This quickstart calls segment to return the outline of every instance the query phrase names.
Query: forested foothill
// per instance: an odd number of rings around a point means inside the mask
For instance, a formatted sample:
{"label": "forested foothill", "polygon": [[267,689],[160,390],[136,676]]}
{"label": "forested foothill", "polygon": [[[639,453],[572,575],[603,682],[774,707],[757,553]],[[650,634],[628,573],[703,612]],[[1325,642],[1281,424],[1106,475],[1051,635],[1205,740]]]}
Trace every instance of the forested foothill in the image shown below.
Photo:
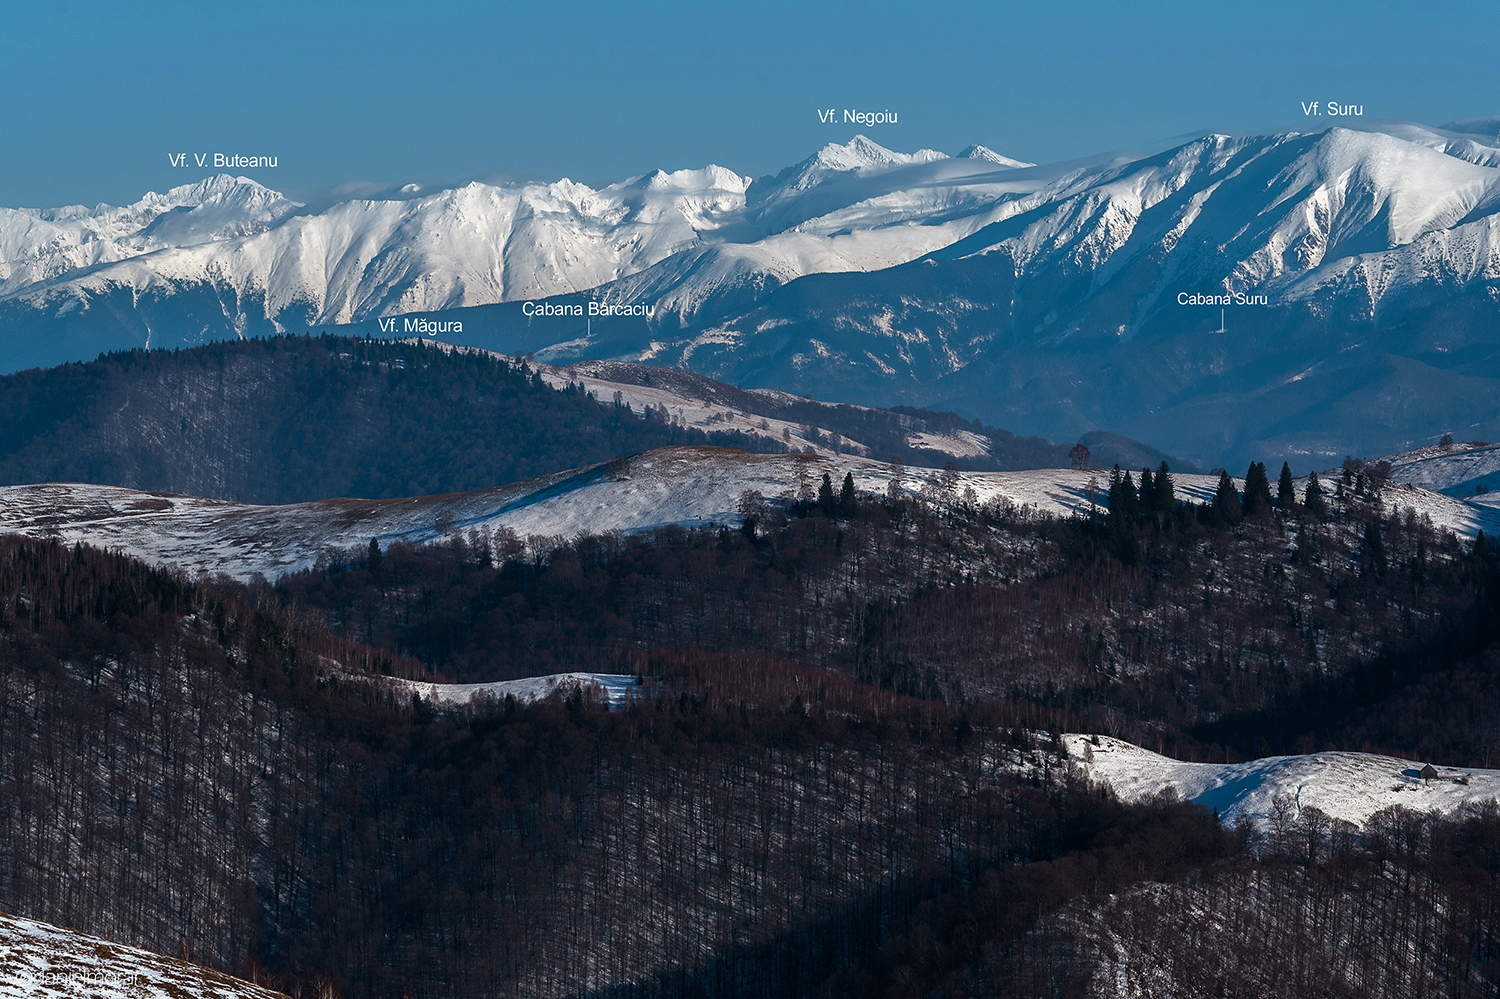
{"label": "forested foothill", "polygon": [[[478,490],[597,463],[663,446],[708,444],[764,453],[785,453],[792,443],[752,429],[701,429],[676,421],[665,406],[635,408],[584,389],[584,379],[554,388],[528,360],[419,342],[362,339],[325,335],[218,342],[183,350],[135,350],[102,355],[95,361],[0,375],[0,485],[74,481],[264,504],[282,504],[338,497],[387,498]],[[605,374],[637,384],[667,387],[749,414],[797,423],[802,439],[833,450],[859,439],[864,454],[920,464],[987,470],[1066,466],[1066,447],[966,420],[952,413],[833,405],[778,393],[752,393],[683,372],[614,363]],[[956,435],[982,436],[952,455],[932,443]]]}
{"label": "forested foothill", "polygon": [[447,351],[420,344],[322,335],[219,342],[181,351],[139,350],[102,355],[95,361],[0,376],[0,484],[76,481],[266,504],[291,503],[336,497],[387,498],[484,489],[667,445],[710,444],[774,453],[786,451],[781,442],[731,429],[709,432],[673,425],[662,410],[642,412],[593,398],[576,385],[555,390],[524,362],[473,351]]}
{"label": "forested foothill", "polygon": [[[1326,747],[1431,753],[1450,765],[1493,766],[1500,557],[1485,537],[1471,545],[1382,505],[1378,469],[1287,493],[1259,468],[1200,507],[1177,500],[1168,467],[1110,474],[1096,515],[1061,521],[934,487],[922,495],[862,496],[836,479],[795,484],[785,506],[747,493],[738,523],[571,540],[457,532],[440,544],[330,551],[314,570],[258,586],[176,576],[115,555],[46,542],[0,538],[0,906],[196,960],[310,995],[317,975],[330,974],[346,996],[1076,996],[1136,990],[1192,995],[1495,996],[1500,814],[1483,807],[1443,819],[1390,809],[1361,831],[1304,809],[1260,833],[1167,795],[1126,806],[1070,768],[1051,732],[1100,731],[1189,759],[1219,760]],[[586,694],[445,710],[361,674],[481,681],[575,669],[659,677],[619,711]]]}
{"label": "forested foothill", "polygon": [[1176,499],[1169,467],[1109,474],[1095,516],[1059,520],[1007,505],[979,503],[939,484],[922,498],[855,495],[852,483],[788,483],[789,506],[746,495],[739,524],[563,539],[476,531],[456,533],[440,544],[331,551],[314,570],[282,577],[275,590],[284,604],[320,613],[333,631],[417,658],[446,680],[473,682],[626,665],[639,652],[699,649],[774,657],[906,694],[955,704],[994,702],[1040,727],[1107,733],[1182,758],[1214,762],[1331,746],[1440,754],[1455,765],[1500,766],[1500,747],[1482,721],[1500,696],[1488,683],[1484,655],[1494,637],[1495,558],[1491,542],[1465,543],[1409,512],[1388,513],[1373,474],[1276,495],[1263,466],[1252,465],[1243,494],[1225,474],[1214,502],[1197,506]]}

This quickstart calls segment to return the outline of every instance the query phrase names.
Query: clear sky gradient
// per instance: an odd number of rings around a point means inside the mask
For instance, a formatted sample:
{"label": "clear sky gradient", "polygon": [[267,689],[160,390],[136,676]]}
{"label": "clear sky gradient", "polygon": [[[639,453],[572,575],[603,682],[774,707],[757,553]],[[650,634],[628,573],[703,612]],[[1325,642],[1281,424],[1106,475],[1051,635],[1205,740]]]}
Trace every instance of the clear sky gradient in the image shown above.
{"label": "clear sky gradient", "polygon": [[[0,206],[126,203],[214,171],[169,166],[169,154],[217,151],[278,157],[278,168],[239,171],[296,197],[319,197],[342,185],[446,184],[479,177],[569,178],[598,186],[650,170],[719,164],[753,176],[773,172],[860,131],[895,149],[933,148],[952,153],[975,141],[1016,158],[1047,162],[1125,148],[1160,148],[1170,137],[1206,131],[1250,132],[1327,127],[1302,115],[1301,101],[1363,104],[1365,117],[1441,123],[1457,116],[1500,114],[1500,8],[1491,0],[1432,4],[1277,2],[811,4],[370,2],[138,3],[39,0],[0,6]],[[817,108],[897,111],[898,124],[867,128],[819,123]]]}

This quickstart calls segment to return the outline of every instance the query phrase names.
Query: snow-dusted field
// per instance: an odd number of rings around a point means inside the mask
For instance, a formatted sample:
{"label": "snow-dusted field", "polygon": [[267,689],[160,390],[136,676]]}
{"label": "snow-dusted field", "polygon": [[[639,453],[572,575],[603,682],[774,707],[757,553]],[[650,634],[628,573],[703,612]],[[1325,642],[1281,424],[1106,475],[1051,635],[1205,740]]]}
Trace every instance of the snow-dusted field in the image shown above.
{"label": "snow-dusted field", "polygon": [[[739,410],[660,385],[641,385],[610,380],[599,373],[608,371],[608,365],[584,363],[563,367],[536,365],[543,379],[556,389],[570,382],[581,383],[599,402],[608,403],[617,397],[637,413],[647,410],[666,410],[673,420],[708,433],[732,430],[784,443],[800,451],[812,446],[819,454],[834,455],[826,440],[815,443],[804,439],[802,424]],[[861,442],[843,439],[842,452],[868,453],[868,447]],[[939,447],[943,445],[913,441],[914,445]],[[753,391],[747,395],[773,394]]]}
{"label": "snow-dusted field", "polygon": [[1489,491],[1500,491],[1500,445],[1476,445],[1472,443],[1459,443],[1448,446],[1433,445],[1384,458],[1393,464],[1392,479],[1453,496],[1473,497],[1479,487]]}
{"label": "snow-dusted field", "polygon": [[[1387,507],[1399,511],[1412,510],[1417,516],[1428,516],[1436,527],[1446,529],[1461,537],[1473,538],[1481,530],[1493,538],[1500,529],[1500,507],[1485,502],[1489,497],[1485,495],[1460,499],[1418,486],[1397,482],[1386,485],[1381,498]],[[1324,481],[1331,484],[1333,472]],[[1299,490],[1306,487],[1299,480]]]}
{"label": "snow-dusted field", "polygon": [[[274,508],[84,484],[60,483],[0,488],[0,531],[119,549],[157,564],[175,565],[191,572],[225,573],[246,580],[258,572],[270,578],[309,566],[328,548],[400,541],[423,543],[443,536],[437,525],[440,514],[453,517],[452,530],[509,528],[521,536],[574,537],[586,532],[633,531],[669,525],[738,524],[741,494],[752,489],[769,499],[794,496],[804,487],[815,489],[826,471],[837,485],[849,471],[860,490],[884,493],[894,472],[890,465],[865,459],[794,455],[756,455],[716,448],[683,447],[654,450],[630,459],[627,470],[617,479],[602,465],[471,493],[389,500],[336,499]],[[1046,469],[1015,472],[957,473],[956,494],[972,487],[979,502],[995,499],[1057,515],[1090,509],[1090,487],[1108,489],[1104,472]],[[1178,496],[1201,501],[1211,496],[1216,479],[1185,475],[1176,477]],[[940,473],[931,469],[906,468],[902,488],[913,493],[932,487]]]}
{"label": "snow-dusted field", "polygon": [[502,703],[507,695],[515,697],[518,703],[525,705],[544,699],[556,693],[566,693],[586,687],[597,687],[611,708],[624,707],[630,696],[642,690],[634,676],[626,675],[573,672],[486,683],[460,684],[445,684],[390,678],[379,681],[397,685],[433,702],[440,707],[459,707],[483,696]]}
{"label": "snow-dusted field", "polygon": [[36,921],[0,914],[0,999],[83,999],[272,999],[281,995],[208,969]]}
{"label": "snow-dusted field", "polygon": [[1101,736],[1096,747],[1087,735],[1063,735],[1064,750],[1091,778],[1108,783],[1122,800],[1136,802],[1171,786],[1183,797],[1217,810],[1224,823],[1233,824],[1243,815],[1262,828],[1270,825],[1278,796],[1289,798],[1293,817],[1303,808],[1316,807],[1331,817],[1362,825],[1381,808],[1398,805],[1420,811],[1435,809],[1446,813],[1466,804],[1500,798],[1500,771],[1437,766],[1439,777],[1427,781],[1418,776],[1424,763],[1364,753],[1328,752],[1299,756],[1270,757],[1240,764],[1208,764],[1177,761],[1123,741]]}
{"label": "snow-dusted field", "polygon": [[[522,538],[534,536],[571,538],[582,534],[641,530],[671,525],[738,524],[741,495],[753,489],[768,499],[796,496],[803,488],[815,489],[826,471],[837,485],[851,472],[858,490],[884,494],[896,470],[884,462],[844,456],[759,455],[708,447],[675,447],[647,452],[631,458],[623,472],[600,465],[470,493],[386,500],[336,499],[273,508],[72,482],[0,488],[0,531],[119,549],[153,563],[247,579],[260,572],[268,578],[310,567],[326,549],[396,542],[423,543],[441,538],[446,531],[509,528]],[[1098,470],[1043,469],[1022,471],[955,473],[954,498],[971,489],[978,503],[992,500],[1059,516],[1086,511],[1106,498],[1108,474]],[[1436,526],[1467,536],[1500,529],[1500,508],[1475,505],[1401,483],[1387,489],[1386,504],[1430,516]],[[1218,480],[1212,476],[1174,475],[1178,498],[1201,503],[1211,498]],[[937,470],[908,467],[901,472],[906,493],[932,493],[942,478]]]}

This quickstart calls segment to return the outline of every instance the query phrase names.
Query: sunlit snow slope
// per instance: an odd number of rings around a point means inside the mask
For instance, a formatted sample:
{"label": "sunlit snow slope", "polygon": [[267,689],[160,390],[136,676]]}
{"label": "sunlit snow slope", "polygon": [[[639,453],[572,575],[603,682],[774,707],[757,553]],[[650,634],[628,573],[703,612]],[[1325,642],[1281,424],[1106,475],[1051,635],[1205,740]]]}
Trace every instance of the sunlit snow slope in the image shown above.
{"label": "sunlit snow slope", "polygon": [[1471,443],[1439,444],[1387,457],[1393,466],[1392,477],[1396,480],[1453,496],[1472,498],[1500,491],[1500,445]]}
{"label": "sunlit snow slope", "polygon": [[275,999],[281,995],[205,968],[36,921],[0,914],[0,999],[172,999]]}
{"label": "sunlit snow slope", "polygon": [[1330,817],[1361,825],[1382,808],[1398,805],[1417,810],[1451,811],[1463,805],[1500,797],[1500,771],[1437,766],[1435,779],[1421,778],[1424,763],[1370,754],[1329,751],[1302,756],[1270,757],[1239,764],[1183,763],[1116,739],[1101,736],[1096,746],[1087,735],[1069,734],[1062,737],[1065,751],[1090,777],[1108,783],[1123,801],[1146,799],[1172,786],[1180,796],[1217,810],[1222,820],[1231,824],[1245,817],[1263,829],[1275,821],[1279,797],[1288,817],[1295,818],[1303,808],[1316,807]]}
{"label": "sunlit snow slope", "polygon": [[[757,455],[711,447],[677,447],[647,452],[630,459],[623,470],[599,465],[478,492],[389,500],[336,499],[275,508],[82,484],[58,483],[0,488],[0,531],[93,544],[195,572],[223,572],[245,579],[259,572],[270,578],[312,565],[327,548],[404,541],[417,543],[440,539],[439,517],[447,530],[510,528],[520,536],[573,537],[586,532],[633,531],[669,525],[739,524],[742,493],[753,490],[769,499],[793,497],[804,487],[815,490],[825,471],[836,480],[852,472],[858,490],[885,493],[892,474],[891,465],[866,459],[800,455]],[[956,493],[972,486],[979,502],[993,498],[1059,515],[1090,508],[1089,483],[1107,488],[1104,472],[1045,469],[1015,472],[958,472]],[[1207,476],[1178,476],[1177,495],[1200,502],[1211,495],[1217,480]],[[904,490],[914,493],[938,483],[936,469],[904,469]]]}
{"label": "sunlit snow slope", "polygon": [[[247,579],[258,573],[270,578],[312,566],[325,550],[367,545],[369,541],[421,543],[436,540],[453,531],[512,529],[519,537],[570,538],[586,533],[642,530],[673,525],[739,524],[742,495],[751,490],[774,502],[816,489],[825,472],[838,484],[848,472],[859,491],[885,494],[895,470],[886,463],[862,458],[821,455],[760,455],[709,447],[675,447],[646,452],[619,463],[597,465],[478,492],[387,500],[339,499],[272,507],[73,483],[53,483],[0,488],[0,531],[119,549],[153,563]],[[942,473],[932,469],[903,468],[902,490],[955,501],[972,488],[974,502],[993,501],[1056,515],[1086,512],[1107,493],[1107,473],[1097,470],[1041,469],[1020,472],[955,472],[951,493],[942,492]],[[1412,486],[1390,486],[1385,502],[1429,516],[1436,526],[1472,536],[1482,523],[1494,532],[1500,510],[1475,506]],[[1210,500],[1218,483],[1214,476],[1174,475],[1177,497],[1197,503]]]}

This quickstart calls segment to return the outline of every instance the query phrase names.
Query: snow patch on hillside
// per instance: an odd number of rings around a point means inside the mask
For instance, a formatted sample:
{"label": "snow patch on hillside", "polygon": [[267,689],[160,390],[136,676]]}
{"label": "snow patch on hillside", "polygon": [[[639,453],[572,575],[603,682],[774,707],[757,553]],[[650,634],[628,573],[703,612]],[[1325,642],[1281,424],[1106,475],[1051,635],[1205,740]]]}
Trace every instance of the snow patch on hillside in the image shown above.
{"label": "snow patch on hillside", "polygon": [[990,453],[990,443],[987,438],[969,431],[960,430],[952,434],[922,433],[907,434],[907,445],[915,449],[925,449],[939,451],[959,457],[973,457]]}
{"label": "snow patch on hillside", "polygon": [[33,920],[0,914],[0,999],[80,999],[184,999],[286,999],[279,994],[202,967]]}
{"label": "snow patch on hillside", "polygon": [[443,708],[458,707],[485,700],[503,704],[508,695],[524,706],[557,694],[565,696],[589,688],[596,689],[602,701],[613,709],[624,708],[632,697],[641,697],[646,690],[656,691],[659,686],[650,680],[638,685],[634,676],[626,675],[573,672],[486,683],[448,684],[393,678],[379,678],[379,682],[386,683],[417,695]]}
{"label": "snow patch on hillside", "polygon": [[1185,763],[1117,739],[1084,735],[1068,734],[1061,737],[1066,753],[1090,778],[1107,783],[1123,801],[1145,800],[1171,787],[1184,798],[1217,810],[1222,821],[1232,825],[1243,816],[1264,830],[1275,819],[1278,798],[1290,805],[1292,819],[1304,808],[1316,807],[1331,817],[1362,825],[1381,808],[1397,805],[1421,811],[1447,812],[1500,797],[1500,771],[1437,766],[1435,779],[1423,779],[1421,762],[1364,753],[1332,752],[1266,758],[1238,764]]}
{"label": "snow patch on hillside", "polygon": [[1453,496],[1472,497],[1480,486],[1489,491],[1500,489],[1500,446],[1471,442],[1449,445],[1434,445],[1383,458],[1393,464],[1392,479]]}
{"label": "snow patch on hillside", "polygon": [[[1500,528],[1500,511],[1484,502],[1488,497],[1484,495],[1460,499],[1407,483],[1393,482],[1385,487],[1381,494],[1381,501],[1388,509],[1401,513],[1409,510],[1418,517],[1427,516],[1436,528],[1448,530],[1459,536],[1473,538],[1481,530],[1493,537]],[[1299,488],[1299,495],[1306,489],[1304,485]],[[1333,482],[1331,473],[1326,482]]]}

